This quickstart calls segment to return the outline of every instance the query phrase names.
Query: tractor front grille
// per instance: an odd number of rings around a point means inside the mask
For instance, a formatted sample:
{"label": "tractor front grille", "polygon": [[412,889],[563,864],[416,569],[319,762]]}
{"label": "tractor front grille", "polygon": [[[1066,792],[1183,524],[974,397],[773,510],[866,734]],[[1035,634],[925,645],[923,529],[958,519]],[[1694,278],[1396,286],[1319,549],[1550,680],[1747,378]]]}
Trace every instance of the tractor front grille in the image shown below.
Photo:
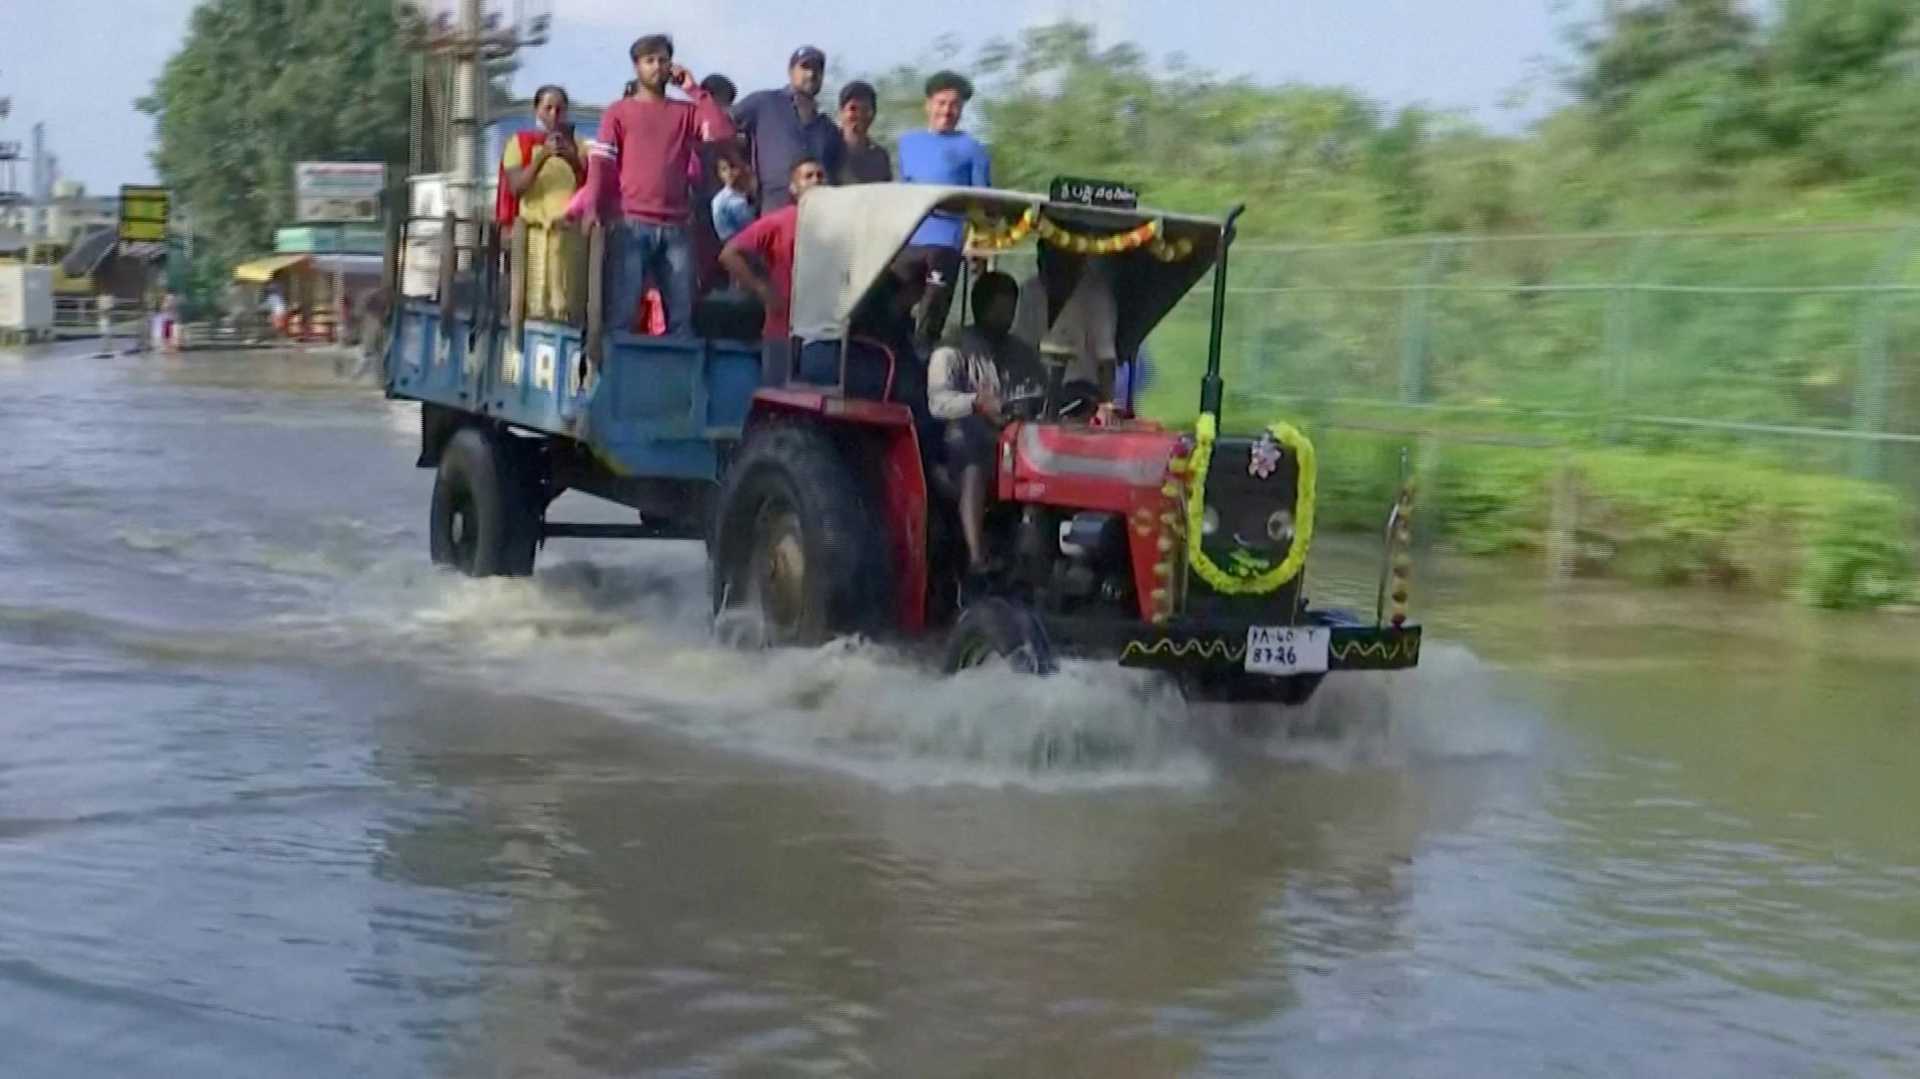
{"label": "tractor front grille", "polygon": [[[1283,512],[1290,519],[1296,508],[1300,464],[1293,453],[1267,443],[1280,456],[1264,478],[1252,466],[1257,439],[1222,437],[1215,443],[1206,478],[1205,502],[1218,524],[1212,534],[1202,536],[1202,547],[1212,561],[1223,568],[1244,565],[1259,567],[1277,566],[1285,558],[1291,539],[1274,535],[1274,514]],[[1272,592],[1261,595],[1224,594],[1216,590],[1189,568],[1186,610],[1190,616],[1290,622],[1299,606],[1304,572]]]}

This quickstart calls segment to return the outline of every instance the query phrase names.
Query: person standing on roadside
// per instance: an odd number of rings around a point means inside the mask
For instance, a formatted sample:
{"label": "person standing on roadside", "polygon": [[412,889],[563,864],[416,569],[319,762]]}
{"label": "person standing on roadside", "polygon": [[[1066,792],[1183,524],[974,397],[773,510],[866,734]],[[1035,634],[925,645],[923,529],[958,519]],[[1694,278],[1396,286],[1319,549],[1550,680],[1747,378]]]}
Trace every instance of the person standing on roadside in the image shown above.
{"label": "person standing on roadside", "polygon": [[[969,80],[952,71],[939,71],[925,83],[927,130],[905,133],[899,140],[900,175],[902,182],[956,186],[991,187],[990,161],[986,147],[969,134],[958,130],[966,105],[974,94]],[[944,333],[963,250],[965,231],[964,218],[953,214],[931,214],[913,235],[904,253],[922,264],[926,278],[926,292],[917,334],[922,349],[930,348]]]}
{"label": "person standing on roadside", "polygon": [[888,182],[893,178],[892,164],[886,149],[871,140],[870,133],[877,111],[877,93],[872,85],[863,81],[852,81],[842,88],[838,96],[839,105],[838,118],[842,141],[842,152],[839,167],[833,177],[833,183],[843,186],[854,184]]}
{"label": "person standing on roadside", "polygon": [[820,112],[817,98],[823,82],[826,57],[817,47],[801,46],[790,56],[787,87],[755,92],[742,99],[733,111],[734,126],[747,140],[761,196],[760,213],[765,214],[792,204],[788,178],[795,164],[808,157],[822,163],[829,178],[837,174],[841,154],[842,136],[831,119]]}
{"label": "person standing on roadside", "polygon": [[[602,120],[598,139],[591,148],[588,188],[577,196],[568,211],[590,223],[599,215],[600,193],[617,183],[619,214],[609,227],[609,267],[605,322],[610,331],[631,327],[649,282],[659,291],[668,336],[691,333],[695,274],[689,226],[691,208],[690,179],[697,164],[697,149],[703,140],[724,141],[734,137],[732,122],[687,70],[673,62],[673,43],[665,34],[639,38],[630,49],[638,85],[634,94],[610,106]],[[665,94],[670,84],[679,88],[692,103],[670,100]]]}

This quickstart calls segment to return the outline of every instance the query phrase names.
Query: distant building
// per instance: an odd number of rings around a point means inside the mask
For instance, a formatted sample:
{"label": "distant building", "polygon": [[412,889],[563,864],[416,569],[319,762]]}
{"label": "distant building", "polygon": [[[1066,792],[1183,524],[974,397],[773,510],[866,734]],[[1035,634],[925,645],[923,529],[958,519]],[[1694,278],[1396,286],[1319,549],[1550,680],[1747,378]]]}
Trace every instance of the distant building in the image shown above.
{"label": "distant building", "polygon": [[71,181],[61,181],[53,186],[49,197],[43,201],[26,198],[0,199],[0,225],[12,228],[35,240],[43,240],[71,246],[81,237],[99,227],[116,225],[118,220],[118,198],[114,196],[89,196],[82,185]]}
{"label": "distant building", "polygon": [[117,225],[119,202],[116,196],[89,196],[82,185],[72,181],[62,181],[53,186],[51,197],[37,208],[39,228],[32,230],[38,237],[72,245],[80,236],[100,227]]}

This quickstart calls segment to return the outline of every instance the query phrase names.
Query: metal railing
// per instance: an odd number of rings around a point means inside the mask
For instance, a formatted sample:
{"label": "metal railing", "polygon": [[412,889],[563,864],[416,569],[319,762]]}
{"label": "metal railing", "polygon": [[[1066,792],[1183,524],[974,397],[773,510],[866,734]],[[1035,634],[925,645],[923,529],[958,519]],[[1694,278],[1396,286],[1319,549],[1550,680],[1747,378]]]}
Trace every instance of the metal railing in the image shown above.
{"label": "metal railing", "polygon": [[[1362,415],[1398,415],[1401,429],[1445,435],[1475,418],[1491,437],[1549,434],[1555,443],[1755,441],[1791,451],[1796,460],[1862,477],[1920,481],[1920,222],[1799,228],[1427,237],[1354,243],[1238,244],[1229,291],[1228,382],[1234,395]],[[1204,282],[1154,336],[1152,351],[1185,377],[1204,344]]]}

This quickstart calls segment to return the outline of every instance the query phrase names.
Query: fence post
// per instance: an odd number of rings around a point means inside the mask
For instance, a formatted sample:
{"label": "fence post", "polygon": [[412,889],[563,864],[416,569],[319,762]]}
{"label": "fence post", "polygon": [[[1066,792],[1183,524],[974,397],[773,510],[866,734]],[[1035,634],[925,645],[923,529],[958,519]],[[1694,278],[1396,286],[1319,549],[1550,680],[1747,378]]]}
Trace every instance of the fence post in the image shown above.
{"label": "fence post", "polygon": [[1603,351],[1608,361],[1608,389],[1605,398],[1606,417],[1602,437],[1609,442],[1618,442],[1624,433],[1620,415],[1627,408],[1631,385],[1631,370],[1634,348],[1634,317],[1639,307],[1637,286],[1647,270],[1665,236],[1649,235],[1638,239],[1630,249],[1624,266],[1616,272],[1616,286],[1609,293],[1603,329]]}
{"label": "fence post", "polygon": [[[1284,392],[1284,379],[1293,372],[1276,370],[1282,358],[1268,355],[1267,348],[1273,303],[1253,301],[1248,298],[1254,294],[1244,294],[1240,304],[1242,370],[1246,370],[1248,386],[1242,391],[1262,394]],[[1244,264],[1242,287],[1262,287],[1272,285],[1272,275],[1263,272],[1266,260],[1276,256],[1266,252],[1258,261],[1261,270],[1255,270],[1252,260]],[[1276,295],[1273,302],[1283,302],[1282,298]]]}
{"label": "fence post", "polygon": [[1403,311],[1403,324],[1400,379],[1400,401],[1406,404],[1422,403],[1427,395],[1427,361],[1430,340],[1429,292],[1446,248],[1452,242],[1446,238],[1436,238],[1430,244],[1418,278],[1409,292]]}
{"label": "fence post", "polygon": [[[1890,370],[1889,358],[1893,301],[1896,294],[1889,288],[1870,299],[1862,310],[1852,423],[1853,430],[1864,437],[1854,442],[1852,474],[1859,479],[1875,480],[1885,478],[1885,443],[1870,436],[1885,434],[1887,425]],[[1909,225],[1897,233],[1871,284],[1884,287],[1898,284],[1902,272],[1912,255],[1916,239],[1920,237],[1920,226]]]}
{"label": "fence post", "polygon": [[1555,585],[1563,584],[1572,577],[1578,561],[1579,503],[1574,476],[1573,455],[1569,446],[1563,445],[1558,450],[1549,480],[1549,519],[1546,543],[1548,578]]}

